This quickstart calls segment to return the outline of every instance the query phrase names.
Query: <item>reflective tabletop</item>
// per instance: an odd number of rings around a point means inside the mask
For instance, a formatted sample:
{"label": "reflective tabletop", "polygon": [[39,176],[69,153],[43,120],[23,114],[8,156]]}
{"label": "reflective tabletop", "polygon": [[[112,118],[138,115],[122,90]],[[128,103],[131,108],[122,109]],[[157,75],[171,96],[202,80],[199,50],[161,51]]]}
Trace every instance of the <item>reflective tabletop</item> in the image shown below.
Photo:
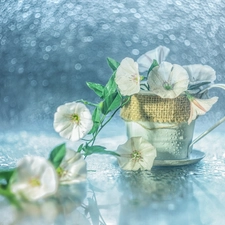
{"label": "reflective tabletop", "polygon": [[[205,153],[205,157],[198,162],[190,165],[178,166],[154,166],[151,171],[144,171],[130,172],[121,170],[118,165],[115,157],[106,155],[92,155],[86,158],[88,173],[88,178],[86,182],[74,184],[69,186],[61,186],[59,192],[53,197],[35,204],[27,203],[22,211],[18,211],[13,207],[2,197],[0,197],[0,205],[1,225],[16,224],[78,224],[83,225],[87,224],[128,225],[144,225],[149,224],[166,225],[183,224],[192,225],[209,224],[217,225],[225,223],[225,193],[224,189],[225,185],[225,146],[223,134],[223,130],[219,128],[194,145],[194,148],[198,151]],[[25,129],[0,133],[0,164],[2,169],[11,168],[15,167],[17,160],[27,155],[38,155],[46,157],[54,146],[64,141],[53,132],[42,132],[38,131],[32,132]],[[118,145],[126,142],[126,135],[115,123],[109,131],[104,131],[98,142],[105,145],[110,149],[115,150]],[[68,147],[75,144],[67,142]]]}

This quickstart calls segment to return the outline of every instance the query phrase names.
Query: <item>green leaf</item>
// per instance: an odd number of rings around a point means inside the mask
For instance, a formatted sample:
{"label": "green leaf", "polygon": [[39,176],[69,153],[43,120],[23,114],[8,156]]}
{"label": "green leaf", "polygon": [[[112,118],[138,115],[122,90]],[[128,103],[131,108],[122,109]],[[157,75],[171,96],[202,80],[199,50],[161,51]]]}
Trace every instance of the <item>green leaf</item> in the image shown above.
{"label": "green leaf", "polygon": [[52,162],[52,163],[56,169],[58,168],[62,161],[66,153],[66,148],[65,144],[66,143],[62,144],[54,148],[51,152],[49,157],[49,161]]}
{"label": "green leaf", "polygon": [[[109,105],[108,111],[112,111],[118,108],[119,107],[120,107],[122,100],[121,94],[120,96],[117,92],[116,95],[114,98],[111,99],[114,101],[109,100],[111,101],[108,101],[112,103]],[[110,96],[109,97],[110,99]]]}
{"label": "green leaf", "polygon": [[77,152],[81,152],[82,149],[84,144],[81,144],[78,148]]}
{"label": "green leaf", "polygon": [[116,71],[118,67],[120,64],[120,63],[111,58],[108,57],[107,60],[107,62],[110,68],[114,71]]}
{"label": "green leaf", "polygon": [[92,115],[93,125],[92,129],[89,131],[89,134],[91,134],[95,133],[98,129],[100,125],[101,121],[101,111],[99,107],[96,107],[94,110]]}
{"label": "green leaf", "polygon": [[1,171],[0,174],[0,180],[4,180],[8,183],[13,174],[15,170],[16,169],[11,169],[13,170]]}
{"label": "green leaf", "polygon": [[121,107],[122,107],[128,103],[131,99],[131,97],[129,96],[125,96],[127,97],[123,98]]}
{"label": "green leaf", "polygon": [[154,59],[149,69],[147,74],[149,74],[153,68],[159,65],[157,61],[157,60]]}
{"label": "green leaf", "polygon": [[116,73],[114,72],[107,83],[104,89],[103,97],[105,98],[110,95],[116,92],[117,92],[117,84],[115,82],[115,75]]}
{"label": "green leaf", "polygon": [[98,129],[100,125],[100,123],[93,123],[92,129],[90,130],[88,134],[94,134]]}
{"label": "green leaf", "polygon": [[94,110],[93,115],[92,113],[92,118],[93,122],[98,123],[102,122],[101,121],[101,112],[99,108],[100,107],[96,107]]}
{"label": "green leaf", "polygon": [[16,197],[10,190],[6,189],[2,189],[0,186],[0,195],[1,195],[8,199],[9,202],[18,208],[21,208],[21,204],[19,200],[18,201]]}
{"label": "green leaf", "polygon": [[201,82],[201,83],[190,85],[189,84],[188,90],[191,90],[200,88],[201,86],[210,84],[212,82]]}
{"label": "green leaf", "polygon": [[120,156],[119,154],[113,151],[105,150],[106,148],[102,146],[96,145],[92,146],[86,146],[85,149],[85,156],[93,154],[108,154],[116,156]]}
{"label": "green leaf", "polygon": [[112,111],[118,108],[119,107],[120,107],[122,101],[122,97],[118,93],[114,93],[105,98],[105,100],[103,102],[102,107],[101,109],[103,114],[105,115],[111,111]]}
{"label": "green leaf", "polygon": [[87,86],[91,89],[101,98],[103,97],[104,90],[104,86],[100,84],[91,82],[86,82]]}

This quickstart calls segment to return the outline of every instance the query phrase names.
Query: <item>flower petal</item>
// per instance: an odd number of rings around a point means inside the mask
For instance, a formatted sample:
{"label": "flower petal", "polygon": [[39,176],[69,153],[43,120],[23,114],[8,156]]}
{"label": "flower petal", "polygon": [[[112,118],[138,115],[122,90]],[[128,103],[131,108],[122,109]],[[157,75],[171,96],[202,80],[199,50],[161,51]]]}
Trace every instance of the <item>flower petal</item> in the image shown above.
{"label": "flower petal", "polygon": [[[22,197],[28,200],[32,201],[52,195],[56,193],[58,186],[58,179],[57,175],[53,166],[49,161],[44,158],[36,156],[30,157],[32,156],[28,156],[19,161],[17,172],[11,181],[10,187],[11,191],[15,194],[20,198]],[[32,184],[33,179],[36,183]]]}
{"label": "flower petal", "polygon": [[141,161],[140,162],[142,169],[145,169],[150,170],[152,167],[157,154],[156,155],[156,150],[154,146],[152,145],[150,145],[150,143],[146,141],[143,141],[143,138],[142,141],[142,142],[140,146],[141,150],[141,154],[144,155],[145,155],[145,160]]}
{"label": "flower petal", "polygon": [[207,65],[198,64],[195,64],[191,65],[187,65],[182,67],[187,71],[187,72],[189,76],[190,84],[191,85],[198,84],[196,83],[211,82],[215,81],[216,77],[216,73],[214,69],[211,67]]}
{"label": "flower petal", "polygon": [[192,123],[190,122],[194,120],[195,120],[198,115],[203,115],[208,111],[210,110],[213,105],[214,104],[218,101],[218,97],[214,97],[209,99],[199,99],[192,97],[190,98],[189,96],[189,98],[191,105],[190,118],[189,116],[188,124]]}
{"label": "flower petal", "polygon": [[150,170],[153,165],[153,162],[156,156],[156,151],[155,147],[151,145],[148,141],[141,137],[131,137],[125,144],[121,145],[119,145],[117,149],[117,153],[121,156],[117,158],[119,164],[122,169],[127,170],[139,170],[137,169],[146,170]]}
{"label": "flower petal", "polygon": [[[56,112],[54,116],[54,125],[53,123],[54,128],[60,135],[61,136],[67,139],[69,139],[73,141],[76,141],[84,137],[91,129],[93,125],[92,116],[89,110],[83,103],[71,102],[72,103],[67,103],[64,105],[58,107]],[[76,115],[78,119],[74,122],[73,118],[74,115]]]}
{"label": "flower petal", "polygon": [[70,149],[66,149],[66,154],[60,165],[60,168],[62,168],[63,172],[61,176],[60,177],[60,183],[63,184],[70,184],[84,181],[85,179],[86,181],[87,173],[86,162],[83,158],[81,154]]}
{"label": "flower petal", "polygon": [[138,65],[133,59],[129,58],[126,58],[122,60],[120,65],[117,69],[116,75],[115,77],[115,81],[118,86],[118,88],[120,92],[123,96],[129,96],[139,92],[140,90],[140,76],[138,70]]}
{"label": "flower petal", "polygon": [[137,59],[137,63],[139,64],[139,70],[141,73],[149,70],[150,67],[154,59],[160,64],[163,60],[164,61],[169,53],[170,50],[167,47],[163,46],[158,46],[158,47],[150,51],[149,51],[142,55]]}
{"label": "flower petal", "polygon": [[171,63],[166,62],[162,62],[159,66],[155,67],[150,73],[149,75],[148,82],[151,91],[155,94],[163,98],[175,98],[185,91],[186,91],[188,86],[189,80],[187,72],[180,66],[176,64],[172,65]]}
{"label": "flower petal", "polygon": [[[80,140],[79,139],[80,137],[73,138],[73,140],[71,138],[73,133],[75,133],[74,135],[76,135],[76,133],[74,132],[76,132],[80,129],[76,129],[77,124],[76,126],[76,124],[69,123],[69,126],[67,127],[64,128],[66,129],[62,129],[59,133],[60,136],[64,138],[74,141]],[[74,125],[75,126],[75,130],[74,127]]]}

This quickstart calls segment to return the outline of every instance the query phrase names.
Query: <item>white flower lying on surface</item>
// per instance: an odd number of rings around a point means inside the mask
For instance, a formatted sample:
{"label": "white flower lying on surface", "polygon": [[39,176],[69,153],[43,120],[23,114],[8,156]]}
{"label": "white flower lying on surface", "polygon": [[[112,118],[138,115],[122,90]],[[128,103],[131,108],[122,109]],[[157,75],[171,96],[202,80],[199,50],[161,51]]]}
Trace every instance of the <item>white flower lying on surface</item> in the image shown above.
{"label": "white flower lying on surface", "polygon": [[154,160],[156,156],[156,151],[155,147],[151,145],[148,141],[141,137],[131,137],[125,144],[121,145],[119,145],[117,149],[117,153],[121,155],[117,158],[119,164],[122,169],[127,170],[139,170],[137,169],[145,170],[149,170],[152,168]]}
{"label": "white flower lying on surface", "polygon": [[139,70],[141,73],[149,70],[150,67],[153,62],[154,58],[160,65],[161,62],[165,60],[170,51],[167,47],[163,46],[158,46],[158,47],[154,49],[149,51],[142,55],[137,59],[137,62],[139,66]]}
{"label": "white flower lying on surface", "polygon": [[138,69],[138,65],[133,59],[126,57],[128,58],[123,59],[120,64],[117,70],[115,78],[115,81],[118,86],[119,92],[120,90],[121,95],[125,96],[129,96],[139,92],[140,90],[140,77]]}
{"label": "white flower lying on surface", "polygon": [[167,62],[163,62],[158,66],[154,67],[150,73],[148,79],[148,83],[150,87],[151,92],[163,98],[175,98],[181,94],[182,92],[186,91],[188,86],[189,80],[188,75],[185,69],[182,67],[176,64],[172,65],[171,63]]}
{"label": "white flower lying on surface", "polygon": [[92,116],[89,110],[84,104],[75,102],[70,102],[72,103],[67,103],[58,107],[56,112],[54,116],[54,128],[60,135],[61,136],[72,141],[76,141],[84,137],[91,129],[93,125]]}
{"label": "white flower lying on surface", "polygon": [[57,169],[57,172],[59,176],[59,180],[60,184],[71,184],[73,183],[85,181],[87,176],[86,162],[81,154],[70,149],[66,149],[66,153],[60,165]]}
{"label": "white flower lying on surface", "polygon": [[214,104],[218,101],[218,97],[214,97],[209,99],[199,99],[194,97],[189,94],[187,94],[187,96],[191,104],[190,106],[191,108],[189,120],[188,119],[188,124],[189,124],[194,120],[195,120],[198,115],[203,115],[208,111],[210,110],[213,105]]}
{"label": "white flower lying on surface", "polygon": [[36,156],[27,156],[20,161],[17,169],[15,174],[12,179],[10,185],[10,191],[20,197],[24,198],[30,201],[39,200],[37,199],[43,198],[55,194],[58,188],[58,178],[54,167],[49,161],[44,158]]}
{"label": "white flower lying on surface", "polygon": [[[189,88],[196,92],[202,90],[199,88],[203,88],[206,85],[208,85],[214,82],[216,78],[216,73],[214,69],[207,65],[195,64],[191,65],[187,65],[182,67],[188,72],[190,82],[189,83]],[[200,87],[201,86],[203,87]]]}

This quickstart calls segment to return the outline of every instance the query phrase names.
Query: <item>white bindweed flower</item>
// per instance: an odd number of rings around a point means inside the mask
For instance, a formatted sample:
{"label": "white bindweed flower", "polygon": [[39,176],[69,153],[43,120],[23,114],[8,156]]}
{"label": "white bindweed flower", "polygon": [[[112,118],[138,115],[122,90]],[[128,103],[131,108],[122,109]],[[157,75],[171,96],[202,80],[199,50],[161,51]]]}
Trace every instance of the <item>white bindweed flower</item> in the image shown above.
{"label": "white bindweed flower", "polygon": [[214,104],[218,101],[218,97],[214,97],[209,99],[199,99],[192,96],[188,94],[187,95],[187,96],[191,104],[190,113],[190,118],[189,116],[188,124],[189,124],[194,120],[195,120],[198,115],[203,115],[208,111],[210,110],[213,105]]}
{"label": "white bindweed flower", "polygon": [[58,107],[56,112],[54,116],[54,128],[60,135],[61,136],[72,141],[76,141],[84,137],[91,129],[93,125],[92,116],[89,110],[84,104],[75,102],[70,102],[72,103],[67,103]]}
{"label": "white bindweed flower", "polygon": [[120,90],[121,95],[126,96],[130,96],[140,91],[140,76],[138,70],[138,64],[132,59],[127,57],[121,61],[121,63],[117,69],[115,79],[115,81],[118,86],[119,92]]}
{"label": "white bindweed flower", "polygon": [[36,156],[27,156],[18,163],[18,167],[15,174],[10,182],[10,190],[19,197],[25,198],[30,201],[39,200],[37,199],[43,198],[55,194],[58,188],[58,178],[54,167],[49,161],[44,158]]}
{"label": "white bindweed flower", "polygon": [[156,151],[155,147],[151,145],[148,141],[141,137],[131,137],[125,144],[121,145],[119,145],[117,149],[117,153],[121,155],[117,158],[119,164],[122,169],[127,170],[139,170],[137,169],[145,170],[149,170],[152,168],[154,160],[156,156]]}
{"label": "white bindweed flower", "polygon": [[195,84],[208,82],[210,83],[214,81],[215,81],[216,77],[216,73],[214,69],[211,67],[207,65],[195,64],[191,65],[187,65],[182,67],[187,71],[187,72],[189,76],[190,84],[191,85],[195,85]]}
{"label": "white bindweed flower", "polygon": [[163,46],[158,46],[158,47],[152,50],[147,52],[139,57],[137,60],[137,62],[139,66],[139,70],[141,73],[149,70],[150,67],[153,62],[154,58],[159,64],[163,61],[164,61],[169,53],[170,50],[167,47]]}
{"label": "white bindweed flower", "polygon": [[209,85],[213,84],[216,78],[216,73],[214,69],[207,65],[195,64],[193,65],[187,65],[182,67],[187,71],[187,72],[189,76],[189,86],[188,88],[190,93],[196,93],[209,87]]}
{"label": "white bindweed flower", "polygon": [[163,62],[158,66],[154,67],[150,73],[148,79],[148,83],[150,87],[150,91],[159,96],[163,98],[175,98],[185,91],[186,91],[188,86],[189,80],[188,75],[185,69],[182,67],[176,64],[172,64],[168,62]]}
{"label": "white bindweed flower", "polygon": [[57,169],[57,172],[59,176],[59,180],[60,184],[70,184],[74,183],[81,182],[85,181],[87,176],[86,162],[81,154],[70,149],[66,149],[66,153],[60,165]]}

